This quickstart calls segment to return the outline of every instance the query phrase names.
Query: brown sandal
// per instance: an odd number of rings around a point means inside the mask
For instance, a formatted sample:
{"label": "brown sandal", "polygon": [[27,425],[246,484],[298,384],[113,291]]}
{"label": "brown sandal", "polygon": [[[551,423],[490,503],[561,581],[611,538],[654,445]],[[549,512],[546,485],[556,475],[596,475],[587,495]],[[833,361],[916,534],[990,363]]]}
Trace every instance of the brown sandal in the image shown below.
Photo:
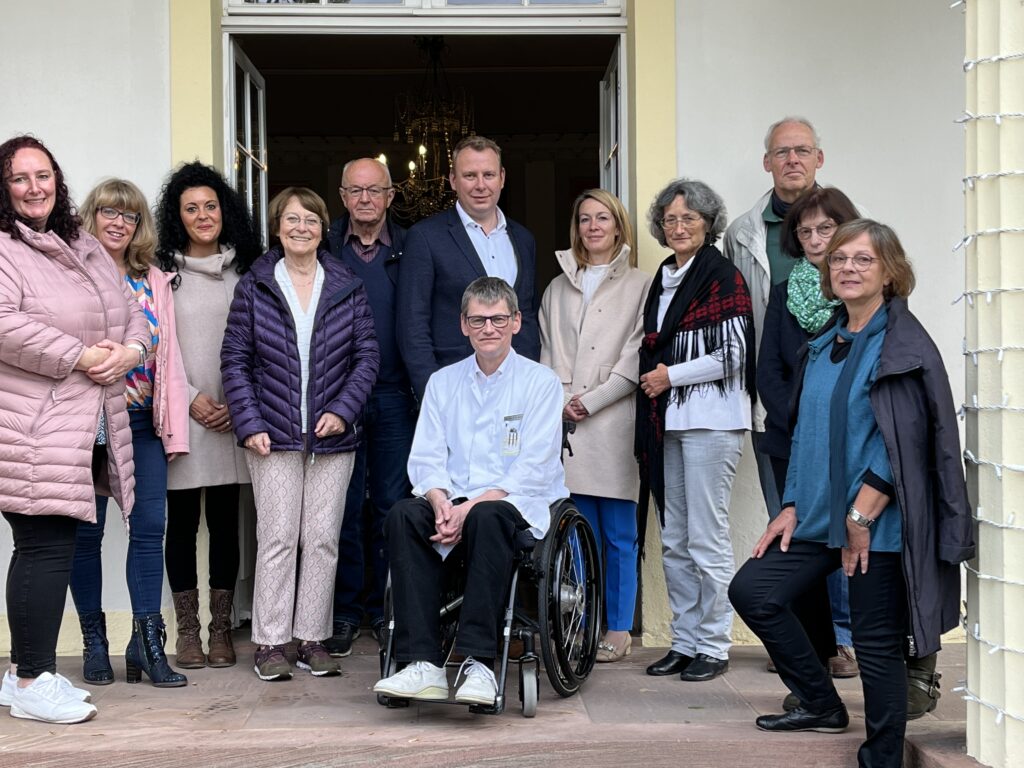
{"label": "brown sandal", "polygon": [[632,638],[627,635],[626,641],[620,649],[605,640],[599,642],[595,660],[600,663],[608,663],[620,661],[631,654],[632,646]]}

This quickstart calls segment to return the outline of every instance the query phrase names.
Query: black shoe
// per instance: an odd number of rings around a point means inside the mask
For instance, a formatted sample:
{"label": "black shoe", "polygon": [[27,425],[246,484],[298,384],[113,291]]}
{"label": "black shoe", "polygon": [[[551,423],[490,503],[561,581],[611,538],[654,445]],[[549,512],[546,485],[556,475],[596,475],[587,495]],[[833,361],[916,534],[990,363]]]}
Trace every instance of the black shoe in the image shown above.
{"label": "black shoe", "polygon": [[670,650],[664,657],[653,663],[646,668],[646,674],[654,676],[664,676],[677,674],[682,671],[693,662],[693,657],[688,656],[674,650]]}
{"label": "black shoe", "polygon": [[371,631],[374,638],[380,646],[382,642],[384,627],[384,622],[382,617],[373,621],[371,625]]}
{"label": "black shoe", "polygon": [[849,718],[845,705],[841,704],[822,714],[812,713],[801,706],[789,712],[777,715],[764,715],[756,718],[755,724],[759,729],[767,731],[780,732],[814,731],[824,733],[840,733],[846,730],[849,724]]}
{"label": "black shoe", "polygon": [[182,687],[187,684],[186,676],[170,669],[165,653],[166,633],[161,614],[153,614],[145,616],[133,618],[133,632],[125,654],[127,683],[139,683],[143,671],[150,678],[154,686],[161,688]]}
{"label": "black shoe", "polygon": [[95,685],[107,685],[114,682],[114,674],[109,660],[108,647],[108,640],[106,635],[105,616],[101,611],[78,614],[83,635],[83,679],[88,683]]}
{"label": "black shoe", "polygon": [[680,680],[695,682],[711,680],[728,671],[729,664],[728,659],[720,660],[699,652],[691,664],[680,674]]}
{"label": "black shoe", "polygon": [[358,626],[350,623],[342,623],[336,630],[334,635],[323,643],[330,656],[336,658],[348,657],[351,653],[354,640],[359,637],[360,631]]}

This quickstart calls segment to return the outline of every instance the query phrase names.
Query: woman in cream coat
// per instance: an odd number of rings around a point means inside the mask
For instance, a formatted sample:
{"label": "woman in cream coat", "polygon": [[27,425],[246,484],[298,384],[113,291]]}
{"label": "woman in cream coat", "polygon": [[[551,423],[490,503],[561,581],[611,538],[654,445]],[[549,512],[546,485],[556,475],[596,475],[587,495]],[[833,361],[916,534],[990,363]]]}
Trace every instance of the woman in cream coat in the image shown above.
{"label": "woman in cream coat", "polygon": [[570,249],[555,253],[564,274],[554,279],[544,294],[540,310],[541,360],[561,377],[565,399],[564,418],[577,424],[571,454],[565,457],[566,482],[579,509],[587,518],[601,542],[604,553],[607,631],[599,646],[597,661],[614,662],[629,655],[637,586],[637,504],[639,477],[632,446],[635,415],[634,393],[638,383],[638,353],[642,330],[642,311],[651,278],[636,268],[632,230],[625,210],[616,196],[597,188],[582,193],[574,203],[570,231]]}

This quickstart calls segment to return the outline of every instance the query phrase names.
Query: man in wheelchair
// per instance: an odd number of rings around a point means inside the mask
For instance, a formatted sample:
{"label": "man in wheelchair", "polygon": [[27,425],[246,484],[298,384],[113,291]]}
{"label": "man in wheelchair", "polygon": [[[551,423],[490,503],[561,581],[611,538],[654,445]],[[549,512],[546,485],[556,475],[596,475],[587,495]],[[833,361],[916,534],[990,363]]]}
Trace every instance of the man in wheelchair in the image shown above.
{"label": "man in wheelchair", "polygon": [[475,351],[472,356],[437,371],[428,380],[407,468],[415,497],[396,503],[386,521],[394,607],[394,657],[404,668],[374,685],[375,693],[420,700],[447,700],[449,692],[439,624],[442,587],[442,562],[457,546],[463,549],[466,585],[454,649],[467,657],[460,670],[466,674],[454,697],[458,703],[493,706],[498,688],[493,668],[498,651],[498,629],[512,573],[516,532],[527,528],[536,539],[542,539],[549,525],[551,503],[568,495],[561,461],[563,395],[560,380],[551,370],[516,354],[511,347],[512,338],[521,328],[516,293],[501,278],[481,277],[468,286],[461,301],[461,327]]}

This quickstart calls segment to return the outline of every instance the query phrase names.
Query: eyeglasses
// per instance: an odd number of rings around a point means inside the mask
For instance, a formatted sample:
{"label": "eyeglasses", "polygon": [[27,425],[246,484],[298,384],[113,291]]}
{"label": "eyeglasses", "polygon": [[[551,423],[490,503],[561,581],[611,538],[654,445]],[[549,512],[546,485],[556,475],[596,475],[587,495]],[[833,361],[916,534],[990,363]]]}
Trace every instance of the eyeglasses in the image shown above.
{"label": "eyeglasses", "polygon": [[137,226],[140,222],[143,216],[139,213],[122,211],[112,207],[105,206],[98,209],[99,213],[106,219],[111,221],[116,220],[118,216],[121,216],[126,225]]}
{"label": "eyeglasses", "polygon": [[680,217],[671,216],[662,219],[659,223],[662,229],[669,232],[674,231],[680,224],[688,229],[696,226],[704,219],[700,215],[692,214],[687,214]]}
{"label": "eyeglasses", "polygon": [[843,268],[848,261],[852,261],[853,268],[859,272],[867,271],[878,258],[864,253],[859,253],[849,256],[838,253],[833,253],[828,256],[828,264],[832,270],[839,270]]}
{"label": "eyeglasses", "polygon": [[774,159],[782,161],[788,159],[791,152],[796,154],[799,159],[806,159],[811,157],[818,149],[817,147],[804,145],[793,147],[778,147],[768,152]]}
{"label": "eyeglasses", "polygon": [[371,199],[378,199],[382,198],[384,194],[393,187],[368,186],[370,187],[349,186],[340,188],[346,195],[353,198],[361,198],[364,192],[369,195]]}
{"label": "eyeglasses", "polygon": [[496,314],[498,315],[486,316],[475,315],[471,316],[464,316],[467,324],[471,329],[478,330],[483,328],[489,320],[494,329],[503,329],[508,325],[513,315],[509,314]]}
{"label": "eyeglasses", "polygon": [[281,221],[286,224],[293,227],[297,226],[301,223],[305,224],[308,229],[317,229],[322,227],[322,221],[317,217],[312,216],[304,217],[300,217],[295,214],[287,214],[281,217]]}
{"label": "eyeglasses", "polygon": [[813,233],[817,233],[819,237],[825,240],[829,239],[836,230],[838,225],[835,222],[830,221],[820,224],[815,227],[798,227],[795,231],[797,238],[802,242],[810,239]]}

